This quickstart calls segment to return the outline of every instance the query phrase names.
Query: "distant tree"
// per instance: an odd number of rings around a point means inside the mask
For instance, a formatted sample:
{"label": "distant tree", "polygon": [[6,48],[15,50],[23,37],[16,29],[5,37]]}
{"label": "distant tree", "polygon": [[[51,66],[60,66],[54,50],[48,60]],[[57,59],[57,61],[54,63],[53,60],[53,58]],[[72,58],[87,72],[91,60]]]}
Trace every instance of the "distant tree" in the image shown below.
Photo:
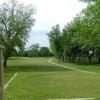
{"label": "distant tree", "polygon": [[17,53],[17,54],[19,57],[24,56],[24,52],[26,51],[23,50],[19,50]]}
{"label": "distant tree", "polygon": [[35,19],[33,17],[33,13],[34,15],[35,11],[32,6],[28,5],[29,6],[26,6],[23,4],[18,3],[16,0],[11,0],[7,3],[6,1],[4,4],[0,6],[0,44],[4,45],[5,47],[4,61],[4,65],[5,67],[7,66],[7,62],[8,58],[12,55],[12,51],[17,47],[19,48],[23,48],[27,40],[28,34],[31,29],[32,25],[33,26]]}
{"label": "distant tree", "polygon": [[40,47],[38,43],[36,44],[32,44],[30,47],[30,49],[34,49],[38,50]]}
{"label": "distant tree", "polygon": [[44,57],[48,57],[52,55],[49,49],[47,48],[49,47],[41,47],[41,49],[39,51],[39,56]]}
{"label": "distant tree", "polygon": [[39,48],[40,48],[39,44],[33,44],[30,46],[30,50],[28,51],[28,55],[31,57],[37,57],[39,54]]}
{"label": "distant tree", "polygon": [[19,49],[21,50],[18,50],[16,55],[19,57],[28,57],[29,55],[29,51],[24,49]]}

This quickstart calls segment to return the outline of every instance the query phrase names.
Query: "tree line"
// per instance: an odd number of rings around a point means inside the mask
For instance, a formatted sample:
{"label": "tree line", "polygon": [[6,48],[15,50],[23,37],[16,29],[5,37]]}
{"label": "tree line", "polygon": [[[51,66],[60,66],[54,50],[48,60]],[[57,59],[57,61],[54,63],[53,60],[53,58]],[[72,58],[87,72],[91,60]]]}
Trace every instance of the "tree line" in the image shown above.
{"label": "tree line", "polygon": [[13,52],[12,56],[25,57],[48,57],[53,56],[53,55],[49,49],[48,47],[40,47],[39,44],[32,44],[28,49],[24,49]]}
{"label": "tree line", "polygon": [[96,58],[98,63],[100,63],[100,0],[82,0],[80,1],[88,2],[88,4],[87,8],[83,9],[71,22],[64,26],[65,27],[61,30],[59,25],[58,23],[55,27],[54,25],[51,30],[48,34],[50,45],[50,47],[53,53],[57,58],[63,60],[61,61],[65,61],[67,58],[70,61],[75,62],[77,58],[79,62],[80,62],[82,58],[88,58],[89,63],[91,63],[92,59],[92,58]]}

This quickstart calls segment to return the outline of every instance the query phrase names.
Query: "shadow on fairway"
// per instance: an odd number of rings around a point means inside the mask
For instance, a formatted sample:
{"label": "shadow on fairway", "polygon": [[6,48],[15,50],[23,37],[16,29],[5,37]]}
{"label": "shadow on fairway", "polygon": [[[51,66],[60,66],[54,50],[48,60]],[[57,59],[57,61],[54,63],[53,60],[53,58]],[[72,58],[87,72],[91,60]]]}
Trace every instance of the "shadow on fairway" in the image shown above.
{"label": "shadow on fairway", "polygon": [[18,65],[12,66],[8,66],[7,71],[8,72],[55,72],[60,71],[58,72],[65,71],[71,71],[73,70],[69,69],[57,66],[50,64],[45,65],[41,65],[33,64],[35,65],[29,64],[25,65]]}

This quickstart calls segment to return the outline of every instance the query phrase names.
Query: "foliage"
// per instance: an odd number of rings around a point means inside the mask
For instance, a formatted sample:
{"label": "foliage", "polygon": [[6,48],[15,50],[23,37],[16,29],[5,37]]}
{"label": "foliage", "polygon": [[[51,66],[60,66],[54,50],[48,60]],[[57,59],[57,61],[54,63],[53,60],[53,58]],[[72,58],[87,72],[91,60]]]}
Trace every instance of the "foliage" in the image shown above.
{"label": "foliage", "polygon": [[40,48],[39,44],[33,44],[30,46],[30,50],[28,51],[27,52],[29,57],[36,57],[40,54],[38,52]]}
{"label": "foliage", "polygon": [[32,26],[33,26],[35,19],[33,17],[34,12],[35,14],[35,9],[33,9],[33,7],[29,5],[27,6],[26,6],[23,4],[21,4],[15,0],[10,0],[8,3],[6,2],[0,6],[0,44],[4,45],[5,47],[5,55],[4,55],[5,57],[4,66],[6,66],[7,59],[12,55],[12,51],[15,49],[17,48],[15,47],[22,49],[24,46],[27,40],[28,34],[30,31]]}
{"label": "foliage", "polygon": [[[61,52],[57,52],[60,50],[56,49],[56,51],[53,50],[54,55],[55,53],[59,55],[59,53],[61,57],[65,59],[69,57],[69,60],[70,58],[73,62],[75,62],[73,61],[77,59],[78,56],[79,58],[79,62],[82,57],[86,57],[87,56],[89,60],[90,64],[91,62],[91,60],[93,56],[98,58],[98,62],[100,63],[100,52],[99,54],[100,50],[100,28],[99,30],[100,26],[100,2],[99,0],[97,1],[94,2],[96,3],[90,4],[86,7],[88,8],[83,9],[83,11],[74,18],[72,22],[68,23],[63,29],[59,36],[58,42],[57,46],[58,46],[59,49],[60,47]],[[52,44],[51,47],[54,48],[53,44],[54,45],[55,45],[53,41],[55,41],[52,39],[54,39],[52,34],[57,34],[57,32],[53,30],[53,31],[50,32],[51,35],[50,44]],[[89,54],[89,52],[92,52],[92,54]],[[59,32],[58,33],[59,35]]]}
{"label": "foliage", "polygon": [[58,24],[55,26],[53,26],[51,30],[48,34],[49,39],[50,43],[50,47],[55,56],[59,58],[61,56],[63,49],[62,50],[61,39],[61,35],[60,26]]}
{"label": "foliage", "polygon": [[17,53],[17,56],[28,57],[47,57],[52,56],[52,54],[49,49],[48,47],[40,47],[39,44],[32,44],[29,49],[24,50],[23,48],[23,50],[19,50]]}
{"label": "foliage", "polygon": [[52,54],[48,48],[49,47],[41,47],[39,51],[39,56],[42,57],[47,57],[52,56]]}

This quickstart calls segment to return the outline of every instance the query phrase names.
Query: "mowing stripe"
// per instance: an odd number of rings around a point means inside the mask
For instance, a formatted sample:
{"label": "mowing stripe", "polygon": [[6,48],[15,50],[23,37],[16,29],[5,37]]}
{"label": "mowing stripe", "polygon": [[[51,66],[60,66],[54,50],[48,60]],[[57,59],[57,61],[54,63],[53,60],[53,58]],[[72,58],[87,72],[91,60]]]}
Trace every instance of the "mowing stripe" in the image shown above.
{"label": "mowing stripe", "polygon": [[19,73],[16,72],[6,84],[5,84],[4,88],[5,90],[8,86],[17,75]]}
{"label": "mowing stripe", "polygon": [[49,60],[47,61],[51,64],[52,64],[65,68],[71,69],[74,70],[81,72],[93,74],[99,74],[99,73],[87,71],[84,71],[79,69],[66,66],[52,62],[52,60],[51,62],[52,58]]}

